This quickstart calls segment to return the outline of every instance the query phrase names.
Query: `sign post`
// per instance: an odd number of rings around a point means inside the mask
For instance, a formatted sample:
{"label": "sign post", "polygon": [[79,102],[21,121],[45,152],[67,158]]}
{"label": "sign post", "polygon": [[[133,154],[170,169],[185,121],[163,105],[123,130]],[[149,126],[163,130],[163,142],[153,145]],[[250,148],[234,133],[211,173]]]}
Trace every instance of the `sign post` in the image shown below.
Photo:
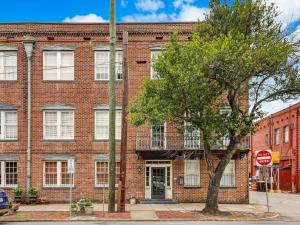
{"label": "sign post", "polygon": [[270,208],[269,204],[268,191],[268,175],[267,166],[273,165],[272,164],[272,151],[270,150],[261,150],[256,152],[256,165],[258,166],[262,166],[263,168],[263,175],[265,183],[266,198],[267,202],[267,207],[269,213],[269,208]]}
{"label": "sign post", "polygon": [[[73,179],[74,169],[74,163],[75,163],[73,158],[69,159],[68,158],[68,162],[67,165],[68,163],[67,173],[70,174],[70,179],[72,179]],[[72,215],[72,207],[71,209],[72,203],[72,180],[71,180],[70,185],[70,210],[69,208],[70,218]]]}

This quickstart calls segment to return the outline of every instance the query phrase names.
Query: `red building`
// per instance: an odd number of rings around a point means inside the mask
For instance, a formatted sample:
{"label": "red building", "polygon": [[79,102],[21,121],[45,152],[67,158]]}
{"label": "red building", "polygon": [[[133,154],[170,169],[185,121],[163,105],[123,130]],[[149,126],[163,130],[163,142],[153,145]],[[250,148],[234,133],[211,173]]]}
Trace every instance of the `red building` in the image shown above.
{"label": "red building", "polygon": [[[255,164],[255,151],[270,149],[274,152],[279,152],[280,158],[278,165],[279,167],[279,189],[285,191],[300,192],[300,182],[299,178],[300,174],[299,162],[300,162],[299,156],[300,152],[299,143],[300,135],[299,137],[300,125],[299,121],[300,113],[300,103],[291,106],[269,116],[264,118],[258,122],[257,132],[251,136],[251,175],[254,176],[257,174],[257,168]],[[276,177],[273,179],[277,179],[277,175]]]}

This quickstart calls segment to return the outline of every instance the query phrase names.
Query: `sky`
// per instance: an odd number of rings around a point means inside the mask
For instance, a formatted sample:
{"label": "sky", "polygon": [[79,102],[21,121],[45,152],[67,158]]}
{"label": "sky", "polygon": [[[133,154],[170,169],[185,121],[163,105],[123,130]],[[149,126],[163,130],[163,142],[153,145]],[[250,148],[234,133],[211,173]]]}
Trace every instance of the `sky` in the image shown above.
{"label": "sky", "polygon": [[[109,18],[109,0],[10,0],[12,1],[1,0],[0,9],[0,22],[107,22]],[[193,21],[202,20],[207,12],[208,0],[116,0],[117,4],[117,22],[160,22]],[[269,4],[274,3],[277,5],[280,13],[278,19],[291,34],[291,37],[295,40],[300,40],[300,0],[266,0]],[[286,102],[277,101],[269,103],[263,105],[262,109],[267,113],[273,113],[299,101],[299,99],[294,101]]]}

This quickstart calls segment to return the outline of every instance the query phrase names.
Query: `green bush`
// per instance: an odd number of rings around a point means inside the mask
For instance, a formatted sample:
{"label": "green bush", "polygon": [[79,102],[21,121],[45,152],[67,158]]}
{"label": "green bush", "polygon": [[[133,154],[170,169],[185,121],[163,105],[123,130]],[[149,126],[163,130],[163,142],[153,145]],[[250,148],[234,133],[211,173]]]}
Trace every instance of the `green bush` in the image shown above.
{"label": "green bush", "polygon": [[30,187],[28,191],[29,196],[32,197],[36,197],[38,193],[38,190],[36,188],[32,187]]}
{"label": "green bush", "polygon": [[22,196],[24,190],[20,187],[17,187],[13,188],[13,194],[15,197],[19,197]]}

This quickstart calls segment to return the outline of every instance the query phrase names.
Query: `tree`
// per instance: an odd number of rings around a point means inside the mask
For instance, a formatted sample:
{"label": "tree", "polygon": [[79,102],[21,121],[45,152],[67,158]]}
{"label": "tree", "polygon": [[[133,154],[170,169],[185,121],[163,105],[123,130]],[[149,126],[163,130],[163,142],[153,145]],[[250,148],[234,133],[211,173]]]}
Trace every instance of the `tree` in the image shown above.
{"label": "tree", "polygon": [[[148,124],[160,124],[164,121],[170,122],[179,129],[185,121],[190,122],[193,126],[201,131],[201,140],[204,145],[203,155],[208,168],[209,182],[206,204],[202,212],[212,214],[219,213],[218,204],[218,197],[220,182],[225,168],[238,149],[238,145],[244,137],[255,130],[255,120],[263,115],[261,108],[262,103],[280,99],[292,99],[298,97],[300,93],[300,78],[297,66],[299,59],[299,43],[291,43],[284,35],[281,24],[276,21],[278,14],[276,6],[267,4],[261,0],[235,0],[229,3],[215,0],[209,3],[210,12],[202,22],[198,22],[194,30],[191,41],[184,43],[180,42],[179,35],[174,34],[170,43],[166,44],[165,49],[155,62],[154,66],[158,79],[145,81],[143,88],[131,104],[129,109],[131,122],[135,125]],[[216,164],[212,150],[212,146],[218,143],[221,137],[228,137],[229,143],[220,159]],[[226,113],[219,113],[222,108],[230,109],[221,111]]]}

